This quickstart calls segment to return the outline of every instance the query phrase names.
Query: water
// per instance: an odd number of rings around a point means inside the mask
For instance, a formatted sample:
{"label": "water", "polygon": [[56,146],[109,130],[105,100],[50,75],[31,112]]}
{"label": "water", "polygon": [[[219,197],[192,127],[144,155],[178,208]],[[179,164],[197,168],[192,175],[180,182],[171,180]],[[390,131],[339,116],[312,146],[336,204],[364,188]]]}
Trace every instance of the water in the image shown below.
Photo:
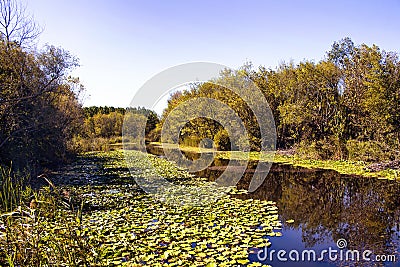
{"label": "water", "polygon": [[[343,239],[347,240],[347,249],[360,251],[371,250],[376,255],[396,255],[398,262],[372,263],[368,262],[350,263],[336,261],[331,263],[327,256],[325,261],[313,262],[281,262],[276,259],[272,262],[264,261],[276,266],[400,266],[400,182],[346,175],[342,175],[332,170],[309,169],[279,164],[273,164],[263,184],[253,193],[234,196],[244,199],[274,200],[279,208],[280,218],[283,224],[282,231],[282,237],[270,237],[272,245],[267,251],[284,249],[288,254],[290,250],[296,250],[300,252],[311,249],[319,252],[330,247],[337,250],[336,240]],[[211,166],[194,174],[212,181],[219,177],[229,162],[228,160],[215,159]],[[246,171],[237,185],[239,189],[247,189],[258,162],[249,162]],[[163,155],[161,147],[149,147],[149,152],[158,155]],[[195,158],[199,156],[194,153],[185,153],[188,158]],[[257,254],[252,254],[249,259],[257,261]],[[288,220],[294,220],[294,223],[287,223]]]}

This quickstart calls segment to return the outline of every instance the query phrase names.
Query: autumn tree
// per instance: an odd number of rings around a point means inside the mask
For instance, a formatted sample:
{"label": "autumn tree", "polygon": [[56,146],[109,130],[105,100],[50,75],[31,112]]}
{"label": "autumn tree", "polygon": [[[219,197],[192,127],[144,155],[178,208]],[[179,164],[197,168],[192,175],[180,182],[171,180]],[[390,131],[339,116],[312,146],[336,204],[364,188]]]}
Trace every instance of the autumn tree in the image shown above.
{"label": "autumn tree", "polygon": [[1,15],[0,24],[1,37],[0,42],[0,147],[1,163],[6,164],[13,162],[13,167],[22,169],[28,166],[36,167],[64,160],[71,151],[71,140],[80,124],[82,116],[81,104],[79,100],[79,96],[83,88],[78,79],[69,76],[70,70],[79,65],[77,59],[61,48],[57,48],[53,46],[47,46],[40,50],[25,47],[28,41],[32,41],[39,33],[35,24],[30,18],[25,16],[24,9],[19,3],[12,1],[0,0]]}
{"label": "autumn tree", "polygon": [[[161,119],[161,127],[172,111],[192,99],[203,97],[218,100],[232,108],[243,121],[248,132],[252,150],[259,150],[262,143],[260,129],[249,102],[233,92],[229,88],[239,87],[244,92],[253,92],[251,81],[261,90],[271,109],[277,132],[277,147],[283,149],[294,148],[305,156],[315,158],[323,158],[363,160],[372,161],[400,158],[400,114],[400,65],[397,53],[383,51],[376,45],[370,46],[363,44],[357,46],[348,37],[333,44],[331,50],[327,52],[327,57],[318,62],[304,60],[296,65],[292,62],[280,64],[276,69],[268,69],[263,66],[254,71],[249,63],[236,70],[224,70],[217,79],[196,85],[189,90],[175,93],[170,99]],[[192,139],[199,141],[204,138],[209,138],[222,143],[221,147],[227,148],[226,130],[215,120],[204,118],[197,118],[187,122],[180,132],[180,142]],[[176,123],[187,114],[182,110],[180,115],[175,113]],[[195,109],[207,110],[210,106],[198,104]],[[228,113],[222,108],[218,113],[224,115]]]}

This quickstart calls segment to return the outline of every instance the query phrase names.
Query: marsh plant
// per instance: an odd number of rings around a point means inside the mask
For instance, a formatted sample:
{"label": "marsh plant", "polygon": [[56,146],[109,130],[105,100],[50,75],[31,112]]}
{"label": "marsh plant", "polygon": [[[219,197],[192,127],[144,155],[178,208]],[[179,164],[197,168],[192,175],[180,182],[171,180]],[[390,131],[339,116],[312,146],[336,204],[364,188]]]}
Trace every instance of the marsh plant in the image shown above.
{"label": "marsh plant", "polygon": [[8,169],[2,169],[0,201],[1,212],[0,219],[0,266],[89,266],[88,262],[96,262],[94,255],[94,244],[87,238],[82,230],[82,213],[83,205],[74,208],[72,198],[67,198],[51,183],[47,186],[35,191],[28,187],[23,186],[23,179],[19,179]]}
{"label": "marsh plant", "polygon": [[0,165],[0,210],[3,211],[9,212],[19,206],[24,196],[29,190],[24,190],[24,186],[26,179],[27,181],[27,176],[21,175],[13,175],[11,167],[1,167]]}

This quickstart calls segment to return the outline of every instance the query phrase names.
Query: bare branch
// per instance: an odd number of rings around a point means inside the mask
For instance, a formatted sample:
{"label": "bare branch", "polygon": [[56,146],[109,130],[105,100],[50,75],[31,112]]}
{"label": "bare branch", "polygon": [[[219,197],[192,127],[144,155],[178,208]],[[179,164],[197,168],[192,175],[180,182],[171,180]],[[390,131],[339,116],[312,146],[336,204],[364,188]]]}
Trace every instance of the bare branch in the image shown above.
{"label": "bare branch", "polygon": [[26,12],[26,6],[20,2],[16,0],[0,0],[0,38],[8,44],[15,42],[20,45],[29,45],[41,34],[42,30],[34,20],[33,16],[27,15]]}

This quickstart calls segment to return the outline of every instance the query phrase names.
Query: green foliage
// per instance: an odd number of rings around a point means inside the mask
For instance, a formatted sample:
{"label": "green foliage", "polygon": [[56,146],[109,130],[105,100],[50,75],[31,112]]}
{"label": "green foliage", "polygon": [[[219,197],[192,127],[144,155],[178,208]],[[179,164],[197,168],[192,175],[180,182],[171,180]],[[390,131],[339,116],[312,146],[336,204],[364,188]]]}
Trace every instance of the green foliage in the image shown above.
{"label": "green foliage", "polygon": [[[172,133],[164,132],[163,138],[162,142],[173,142],[178,141],[185,144],[184,139],[194,139],[201,140],[206,138],[214,140],[217,133],[221,131],[223,127],[221,123],[227,122],[231,128],[231,134],[238,135],[230,139],[234,148],[238,148],[244,144],[239,140],[247,139],[238,132],[234,131],[239,128],[239,122],[234,115],[236,115],[243,123],[252,138],[249,139],[250,145],[253,149],[259,149],[262,141],[260,138],[260,129],[254,123],[256,120],[254,113],[250,110],[248,104],[236,93],[231,90],[232,89],[251,95],[254,89],[247,74],[250,70],[250,66],[245,65],[237,71],[224,70],[216,80],[211,81],[194,85],[192,89],[181,92],[175,93],[168,102],[168,106],[161,119],[162,126],[167,118],[171,125]],[[197,117],[193,119],[187,118],[188,112],[195,113],[196,110],[201,110],[210,114],[206,117]],[[187,122],[180,131],[179,140],[174,140],[176,133],[174,132],[182,121]],[[194,112],[189,100],[199,99],[196,104],[196,108]],[[215,102],[222,103],[219,107],[209,105]],[[214,99],[214,102],[204,101],[200,99]],[[179,106],[180,110],[174,109]],[[186,105],[188,108],[181,108]],[[258,103],[253,103],[256,107]]]}
{"label": "green foliage", "polygon": [[327,139],[309,142],[305,141],[302,141],[295,146],[296,154],[301,157],[307,159],[319,159],[323,160],[332,159],[342,159],[333,154],[338,151],[338,146],[341,145],[336,143],[332,136],[327,138]]}
{"label": "green foliage", "polygon": [[[110,144],[121,143],[124,130],[132,136],[137,136],[144,130],[145,137],[151,140],[157,140],[157,132],[154,131],[159,120],[157,114],[150,110],[143,108],[130,108],[100,107],[93,106],[84,108],[84,111],[86,116],[80,132],[74,137],[73,144],[78,151],[108,151],[110,148]],[[139,129],[138,125],[145,125],[145,129]],[[137,140],[130,140],[131,142],[135,142]]]}
{"label": "green foliage", "polygon": [[[69,175],[75,177],[85,177],[78,186],[46,187],[35,193],[34,198],[39,205],[34,208],[24,207],[0,216],[0,224],[5,230],[0,232],[0,265],[19,266],[142,266],[174,265],[185,266],[228,266],[248,263],[249,250],[270,245],[269,236],[280,236],[281,224],[278,219],[278,210],[274,202],[233,198],[230,194],[240,195],[248,192],[231,187],[217,187],[213,183],[193,178],[187,171],[180,169],[169,161],[135,151],[125,151],[131,158],[130,164],[135,170],[135,178],[155,176],[152,170],[143,157],[148,157],[156,172],[166,177],[178,186],[186,186],[193,189],[202,198],[213,196],[218,198],[211,205],[193,206],[173,203],[187,196],[172,192],[162,195],[165,200],[145,194],[127,173],[127,163],[121,150],[110,152],[87,153],[65,173],[59,173],[63,180]],[[96,185],[86,183],[94,180],[100,183]],[[97,168],[93,167],[95,161]]]}
{"label": "green foliage", "polygon": [[188,136],[186,137],[181,139],[181,142],[180,140],[179,145],[190,147],[198,147],[202,139],[198,137],[194,136]]}
{"label": "green foliage", "polygon": [[[78,187],[79,193],[86,194],[94,193],[94,197],[89,198],[86,202],[88,206],[100,208],[83,216],[83,221],[87,222],[94,231],[96,239],[103,240],[107,238],[108,242],[104,242],[99,248],[99,256],[103,265],[116,266],[123,264],[156,266],[168,263],[182,266],[205,265],[212,263],[219,265],[232,265],[242,262],[248,262],[248,248],[262,247],[271,244],[266,236],[280,235],[273,230],[281,226],[277,216],[278,210],[272,201],[242,200],[230,197],[226,192],[237,194],[243,193],[234,188],[215,187],[209,182],[199,179],[182,179],[191,175],[165,159],[147,155],[137,151],[124,151],[130,158],[129,163],[125,162],[122,151],[113,151],[106,153],[87,154],[87,156],[105,159],[104,170],[110,174],[118,174],[119,179],[126,177],[125,168],[129,167],[135,170],[134,178],[153,177],[157,173],[167,178],[177,186],[187,186],[202,198],[217,196],[218,200],[209,205],[197,206],[183,205],[179,204],[182,199],[186,200],[187,196],[174,192],[152,196],[143,194],[135,183],[128,187],[124,184],[114,186],[112,194],[109,186],[85,187]],[[142,157],[148,157],[151,163],[144,161]]]}
{"label": "green foliage", "polygon": [[123,108],[118,108],[107,106],[92,106],[88,107],[85,107],[83,108],[86,119],[94,116],[97,114],[109,114],[115,112],[124,115],[126,110]]}
{"label": "green foliage", "polygon": [[94,263],[96,262],[95,248],[99,245],[87,236],[87,230],[83,227],[81,218],[82,206],[75,211],[71,211],[72,207],[69,205],[68,200],[62,197],[57,189],[53,187],[55,191],[51,192],[49,187],[45,187],[37,191],[27,190],[25,194],[27,198],[25,200],[32,198],[29,207],[23,203],[11,212],[1,214],[0,219],[0,225],[4,229],[0,234],[0,265],[5,266],[41,266],[89,266],[89,262]]}
{"label": "green foliage", "polygon": [[110,112],[112,113],[104,114],[98,113],[93,116],[86,119],[85,120],[84,130],[83,135],[86,137],[92,137],[90,138],[96,137],[109,138],[115,136],[121,136],[121,132],[123,121],[123,114],[116,112]]}
{"label": "green foliage", "polygon": [[[171,98],[161,120],[162,125],[173,109],[191,99],[202,97],[214,99],[222,102],[234,110],[243,121],[248,132],[251,150],[258,151],[262,142],[254,115],[245,101],[228,89],[239,86],[243,90],[250,90],[249,81],[253,81],[263,93],[272,110],[277,132],[277,148],[285,149],[296,147],[302,156],[318,159],[346,159],[349,155],[352,160],[370,160],[374,161],[399,158],[400,138],[400,63],[397,53],[381,50],[377,45],[369,46],[363,44],[356,46],[348,37],[333,44],[331,50],[327,52],[327,58],[318,62],[304,61],[296,65],[284,63],[274,70],[261,67],[257,70],[252,70],[249,63],[236,71],[225,71],[214,81],[194,85],[191,90],[175,93]],[[209,138],[220,141],[223,129],[219,122],[208,119],[200,118],[189,122],[181,131],[181,139],[194,138]],[[360,142],[360,149],[356,151],[358,146],[351,142]],[[225,109],[218,112],[225,115]],[[235,150],[241,147],[234,145]],[[199,107],[200,110],[208,107]]]}
{"label": "green foliage", "polygon": [[99,137],[88,138],[84,138],[80,136],[76,136],[73,140],[73,145],[76,151],[109,151],[110,149],[110,144],[113,144],[112,139]]}
{"label": "green foliage", "polygon": [[393,160],[393,154],[387,146],[385,146],[385,143],[376,141],[363,141],[349,140],[346,144],[346,148],[348,151],[348,156],[349,160],[358,160],[370,162]]}
{"label": "green foliage", "polygon": [[[275,154],[269,153],[252,152],[232,151],[226,152],[219,152],[216,158],[236,160],[256,160],[286,164],[308,168],[312,168],[334,170],[342,174],[356,175],[379,178],[394,180],[399,179],[400,175],[400,170],[389,169],[380,171],[371,171],[368,169],[369,165],[365,162],[361,161],[339,160],[326,160],[310,159],[312,155],[307,158],[303,158],[298,155],[287,155],[279,152]],[[314,157],[320,156],[318,155]]]}

